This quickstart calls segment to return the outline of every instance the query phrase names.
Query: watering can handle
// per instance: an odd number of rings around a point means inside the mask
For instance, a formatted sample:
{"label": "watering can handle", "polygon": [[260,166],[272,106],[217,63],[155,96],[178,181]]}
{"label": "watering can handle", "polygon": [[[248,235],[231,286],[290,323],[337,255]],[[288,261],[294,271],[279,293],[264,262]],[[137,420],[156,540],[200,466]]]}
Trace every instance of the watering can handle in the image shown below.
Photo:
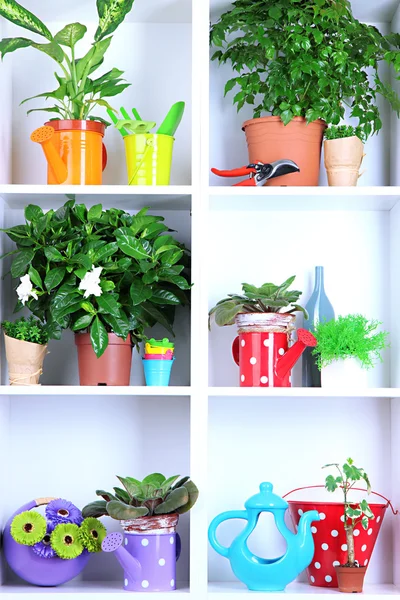
{"label": "watering can handle", "polygon": [[176,534],[176,560],[178,561],[180,557],[181,553],[181,539],[179,534],[177,532]]}
{"label": "watering can handle", "polygon": [[102,145],[102,171],[104,171],[107,165],[108,157],[106,147],[103,142]]}
{"label": "watering can handle", "polygon": [[213,519],[209,527],[208,534],[209,541],[214,550],[224,557],[228,557],[229,548],[222,546],[218,541],[216,537],[216,531],[219,525],[226,520],[231,519],[248,519],[247,511],[244,510],[240,511],[227,511],[222,513]]}
{"label": "watering can handle", "polygon": [[[311,486],[307,486],[294,489],[285,494],[282,498],[285,498],[291,494],[295,492],[307,489],[325,488],[325,486],[323,485],[315,485]],[[371,493],[383,499],[387,502],[387,506],[391,506],[390,507],[394,515],[396,515],[400,512],[394,508],[392,504],[391,501],[384,496],[376,492],[372,491],[371,492]],[[367,490],[360,488],[355,488],[354,486],[353,490],[367,492]]]}
{"label": "watering can handle", "polygon": [[239,366],[239,336],[237,336],[233,342],[232,347],[232,352],[233,358],[236,364]]}

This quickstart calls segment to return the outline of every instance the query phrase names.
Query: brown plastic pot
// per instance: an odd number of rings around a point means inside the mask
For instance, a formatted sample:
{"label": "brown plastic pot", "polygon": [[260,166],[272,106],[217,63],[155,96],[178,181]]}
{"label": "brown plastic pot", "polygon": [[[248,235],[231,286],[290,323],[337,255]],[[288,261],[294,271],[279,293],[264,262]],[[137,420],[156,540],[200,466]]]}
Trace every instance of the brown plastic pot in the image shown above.
{"label": "brown plastic pot", "polygon": [[364,155],[364,146],[360,139],[355,135],[350,137],[333,140],[325,140],[324,145],[324,157],[325,167],[327,171],[328,182],[329,186],[356,186],[360,176],[359,172]]}
{"label": "brown plastic pot", "polygon": [[117,386],[128,386],[130,383],[130,375],[132,356],[132,343],[129,335],[125,341],[121,338],[112,333],[108,333],[108,347],[100,358],[97,357],[91,344],[90,335],[86,333],[82,334],[75,334],[75,341],[78,351],[78,358],[80,382],[80,386],[102,386],[106,385]]}
{"label": "brown plastic pot", "polygon": [[301,117],[295,117],[286,127],[279,116],[273,116],[249,120],[242,125],[246,136],[250,163],[270,163],[279,159],[291,159],[300,167],[300,172],[286,175],[267,181],[266,186],[318,186],[323,135],[327,125],[323,120],[317,120],[307,125],[306,120]]}
{"label": "brown plastic pot", "polygon": [[360,567],[336,566],[335,568],[338,580],[339,591],[345,593],[361,593],[363,590],[363,584],[366,571],[366,567]]}

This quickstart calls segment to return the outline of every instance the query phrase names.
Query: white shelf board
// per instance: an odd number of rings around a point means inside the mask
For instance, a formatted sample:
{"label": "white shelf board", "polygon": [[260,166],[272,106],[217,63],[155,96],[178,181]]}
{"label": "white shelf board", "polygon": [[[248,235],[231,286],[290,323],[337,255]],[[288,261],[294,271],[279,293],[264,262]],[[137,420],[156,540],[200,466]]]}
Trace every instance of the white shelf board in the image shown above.
{"label": "white shelf board", "polygon": [[[286,597],[295,597],[306,598],[311,595],[314,599],[325,598],[329,596],[336,596],[339,598],[350,597],[354,598],[353,594],[341,594],[337,588],[326,588],[314,587],[304,583],[298,583],[296,582],[289,585],[284,592],[275,593],[267,592],[269,593],[257,592],[257,597],[262,597],[271,600],[277,600],[282,597],[282,593]],[[232,594],[241,594],[247,598],[254,597],[254,592],[249,591],[243,584],[236,582],[214,582],[209,584],[208,591],[208,596],[218,596],[218,598],[229,600]],[[400,589],[392,584],[378,584],[374,585],[368,585],[364,586],[363,596],[367,596],[372,599],[377,600],[383,596],[387,595],[400,597]]]}
{"label": "white shelf board", "polygon": [[[145,2],[135,2],[131,12],[126,18],[126,22],[176,23],[191,23],[191,0],[145,0]],[[97,21],[97,15],[96,6],[93,0],[69,0],[68,3],[55,2],[54,0],[25,0],[23,4],[26,8],[30,10],[43,20],[47,21],[51,20],[56,22],[63,21],[69,22],[78,20],[84,23]]]}
{"label": "white shelf board", "polygon": [[319,388],[272,388],[250,387],[224,387],[208,387],[208,393],[210,397],[241,397],[245,398],[252,397],[281,398],[378,398],[396,398],[400,397],[400,388],[355,388],[351,389]]}
{"label": "white shelf board", "polygon": [[0,386],[0,396],[90,396],[156,396],[191,396],[191,390],[190,386],[127,386],[34,386],[5,386]]}
{"label": "white shelf board", "polygon": [[[6,600],[17,595],[25,595],[30,598],[42,598],[43,594],[49,600],[63,595],[64,600],[81,600],[89,595],[99,594],[104,599],[113,599],[115,594],[125,594],[127,593],[123,588],[122,570],[121,572],[121,580],[117,581],[107,582],[73,581],[58,587],[41,587],[17,584],[6,584],[0,587],[0,597]],[[146,592],[146,600],[162,600],[168,597],[171,598],[171,592],[153,592]],[[178,582],[178,586],[175,593],[182,594],[190,594],[188,584]]]}
{"label": "white shelf board", "polygon": [[126,185],[116,186],[112,185],[96,186],[86,186],[62,185],[58,186],[46,185],[29,185],[11,184],[9,185],[0,185],[0,195],[10,209],[20,209],[31,203],[38,203],[43,209],[57,208],[68,200],[67,196],[74,196],[78,204],[82,202],[89,206],[100,203],[107,207],[122,208],[126,210],[131,209],[139,209],[149,205],[153,208],[169,210],[190,210],[192,186],[130,186]]}
{"label": "white shelf board", "polygon": [[247,192],[243,188],[209,187],[211,210],[248,211],[280,210],[285,211],[297,210],[302,211],[308,210],[331,211],[368,211],[377,210],[390,211],[400,200],[400,188],[318,188],[291,188],[287,187],[279,188],[249,188]]}

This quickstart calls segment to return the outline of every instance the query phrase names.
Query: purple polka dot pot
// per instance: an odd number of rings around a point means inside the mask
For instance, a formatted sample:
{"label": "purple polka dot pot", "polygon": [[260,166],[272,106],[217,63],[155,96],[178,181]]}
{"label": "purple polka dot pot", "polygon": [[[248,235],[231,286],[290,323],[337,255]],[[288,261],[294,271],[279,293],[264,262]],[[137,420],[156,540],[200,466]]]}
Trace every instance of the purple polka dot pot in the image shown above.
{"label": "purple polka dot pot", "polygon": [[[150,528],[143,530],[135,527],[135,521],[122,523],[125,530],[125,537],[117,532],[109,534],[102,543],[102,549],[106,552],[114,552],[123,569],[123,583],[125,591],[146,592],[159,592],[172,591],[176,589],[176,562],[179,557],[181,545],[179,535],[174,531],[174,527],[154,528],[154,523],[159,521],[160,517],[150,517],[146,520]],[[143,522],[144,518],[136,520]]]}

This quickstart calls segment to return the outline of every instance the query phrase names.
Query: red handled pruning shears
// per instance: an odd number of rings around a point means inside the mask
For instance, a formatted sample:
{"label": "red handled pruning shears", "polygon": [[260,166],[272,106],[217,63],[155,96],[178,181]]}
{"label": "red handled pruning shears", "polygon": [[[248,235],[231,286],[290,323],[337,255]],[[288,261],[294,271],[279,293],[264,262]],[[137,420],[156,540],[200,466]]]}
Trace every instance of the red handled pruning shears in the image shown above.
{"label": "red handled pruning shears", "polygon": [[260,162],[248,165],[237,169],[229,170],[220,170],[213,168],[210,170],[215,174],[222,177],[239,177],[249,175],[249,178],[234,185],[237,186],[262,186],[270,179],[278,177],[283,175],[300,171],[300,169],[296,163],[288,159],[283,159],[268,163],[262,163]]}

